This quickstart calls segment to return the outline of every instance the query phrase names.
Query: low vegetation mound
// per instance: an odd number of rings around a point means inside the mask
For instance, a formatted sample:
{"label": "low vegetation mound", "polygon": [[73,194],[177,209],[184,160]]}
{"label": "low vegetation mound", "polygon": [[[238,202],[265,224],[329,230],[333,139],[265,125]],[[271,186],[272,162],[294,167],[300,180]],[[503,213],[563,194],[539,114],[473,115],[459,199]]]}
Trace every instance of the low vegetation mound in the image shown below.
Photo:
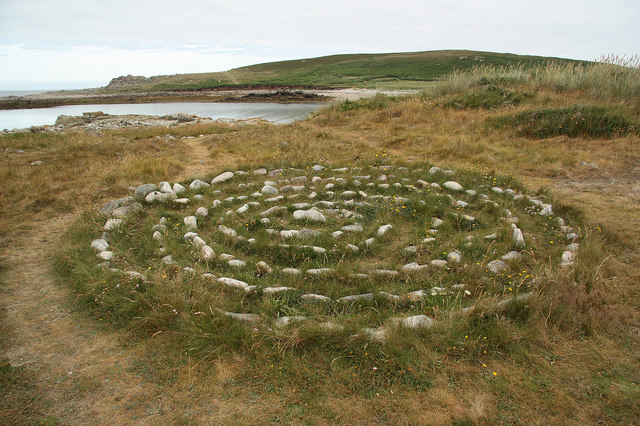
{"label": "low vegetation mound", "polygon": [[571,137],[609,138],[631,134],[638,134],[640,130],[640,125],[637,121],[633,121],[627,116],[610,108],[595,106],[570,106],[572,107],[541,109],[537,110],[520,112],[516,114],[493,118],[489,121],[497,128],[509,127],[517,130],[517,134],[521,136],[541,139],[551,137],[564,135]]}

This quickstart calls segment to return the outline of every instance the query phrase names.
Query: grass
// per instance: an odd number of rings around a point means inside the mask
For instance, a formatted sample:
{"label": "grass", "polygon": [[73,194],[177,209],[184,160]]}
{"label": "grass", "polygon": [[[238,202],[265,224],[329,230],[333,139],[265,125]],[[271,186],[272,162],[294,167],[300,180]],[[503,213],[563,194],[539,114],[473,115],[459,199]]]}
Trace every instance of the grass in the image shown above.
{"label": "grass", "polygon": [[578,137],[609,138],[631,134],[637,134],[640,130],[640,124],[636,121],[625,115],[606,107],[586,106],[573,106],[571,107],[525,111],[515,115],[499,117],[489,122],[496,127],[514,128],[520,136],[537,138],[542,139],[564,135],[574,138]]}
{"label": "grass", "polygon": [[[442,88],[426,95],[331,106],[304,122],[283,126],[207,126],[115,132],[93,137],[79,133],[68,136],[30,135],[2,137],[2,162],[12,173],[4,175],[1,227],[5,252],[18,237],[14,229],[25,231],[58,215],[60,205],[77,214],[129,193],[127,186],[149,181],[182,180],[242,167],[250,169],[263,165],[301,166],[309,164],[380,165],[393,162],[413,169],[426,162],[467,171],[463,178],[481,185],[524,188],[552,201],[555,213],[572,219],[584,236],[575,271],[560,272],[548,264],[548,246],[530,251],[539,261],[540,284],[529,301],[497,309],[494,303],[503,297],[490,284],[472,290],[478,306],[466,315],[450,314],[457,300],[441,300],[414,307],[437,319],[437,326],[422,332],[399,332],[391,343],[375,344],[361,338],[347,338],[351,331],[384,318],[386,307],[377,303],[340,314],[353,317],[345,334],[322,334],[312,327],[273,333],[249,328],[216,316],[191,316],[184,313],[217,296],[234,307],[251,307],[270,315],[299,312],[296,299],[244,300],[232,292],[213,293],[210,285],[169,269],[158,269],[153,280],[161,284],[143,294],[157,312],[136,295],[129,304],[122,304],[122,294],[104,293],[104,305],[91,304],[86,288],[99,289],[104,278],[94,269],[79,270],[80,263],[94,261],[85,244],[99,222],[94,213],[85,213],[63,241],[83,247],[57,259],[61,277],[75,276],[81,309],[89,313],[78,326],[98,331],[105,321],[134,353],[123,352],[121,362],[146,385],[147,393],[110,409],[129,419],[175,422],[197,421],[319,423],[634,423],[638,415],[638,344],[634,334],[638,322],[640,214],[633,189],[640,154],[637,133],[582,137],[560,134],[539,139],[519,135],[512,129],[486,125],[499,117],[590,105],[633,118],[636,98],[605,89],[613,84],[624,87],[632,78],[580,86],[539,84],[531,77],[515,80],[503,74],[489,83],[508,91],[536,94],[515,104],[493,108],[450,108],[443,103],[462,92]],[[135,263],[150,253],[128,244],[130,237],[145,236],[153,219],[181,212],[170,208],[139,219],[130,236],[119,241]],[[304,284],[340,294],[347,283],[318,280]],[[205,167],[192,157],[196,145],[207,150]],[[167,133],[197,136],[192,140],[163,141]],[[133,290],[135,283],[109,276],[120,288]],[[86,390],[86,402],[101,398],[100,390]],[[384,257],[382,250],[368,254],[374,264]],[[423,228],[398,226],[402,233],[421,232]],[[408,259],[395,256],[384,261],[395,266]],[[43,206],[24,215],[21,210],[32,203]],[[16,387],[8,395],[30,402]],[[28,165],[37,159],[44,160],[45,170]],[[540,222],[538,230],[545,236],[553,234]],[[26,149],[25,153],[5,152],[5,148]],[[73,170],[55,166],[69,163],[77,166]],[[439,211],[436,203],[425,215]],[[402,290],[405,281],[391,284]],[[52,349],[48,356],[63,356]],[[364,215],[384,214],[381,209]],[[51,185],[64,183],[56,192]]]}
{"label": "grass", "polygon": [[426,83],[435,80],[456,70],[468,70],[480,64],[499,66],[506,66],[520,64],[526,68],[546,62],[558,63],[577,62],[566,59],[459,50],[445,51],[340,55],[259,64],[217,73],[189,74],[153,77],[142,83],[134,86],[134,90],[197,90],[224,87],[252,86],[299,87],[328,87],[335,88],[352,87],[398,89],[423,89]]}

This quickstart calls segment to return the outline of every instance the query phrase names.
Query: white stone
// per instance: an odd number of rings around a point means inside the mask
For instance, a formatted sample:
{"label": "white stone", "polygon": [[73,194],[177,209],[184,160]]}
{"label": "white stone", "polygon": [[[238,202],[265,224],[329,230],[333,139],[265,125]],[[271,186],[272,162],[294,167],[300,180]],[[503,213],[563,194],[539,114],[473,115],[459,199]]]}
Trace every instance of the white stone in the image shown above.
{"label": "white stone", "polygon": [[271,273],[272,272],[272,268],[265,262],[264,261],[260,261],[256,263],[256,266],[259,272],[265,274]]}
{"label": "white stone", "polygon": [[370,238],[366,240],[362,243],[367,247],[373,245],[375,242],[375,238]]}
{"label": "white stone", "polygon": [[367,293],[365,294],[351,295],[342,297],[337,299],[338,302],[344,302],[342,303],[350,302],[354,302],[364,300],[369,301],[373,301],[374,299],[374,294],[372,293]]}
{"label": "white stone", "polygon": [[228,261],[236,259],[237,258],[233,255],[225,253],[221,253],[223,254],[220,254],[219,259],[224,262],[228,262]]}
{"label": "white stone", "polygon": [[462,259],[462,253],[458,251],[454,251],[449,253],[448,253],[447,257],[449,262],[456,263],[460,263]]}
{"label": "white stone", "polygon": [[229,266],[237,268],[241,268],[246,266],[246,262],[242,260],[236,259],[232,259],[234,260],[230,260],[227,262]]}
{"label": "white stone", "polygon": [[220,312],[224,315],[234,319],[238,321],[245,322],[250,323],[248,324],[253,324],[257,323],[260,319],[260,316],[256,314],[244,313],[240,313],[228,312],[220,310]]}
{"label": "white stone", "polygon": [[195,236],[192,241],[195,247],[199,249],[208,244],[200,237],[199,236]]}
{"label": "white stone", "polygon": [[233,172],[228,171],[228,172],[221,173],[221,174],[212,179],[211,183],[212,185],[220,183],[227,181],[231,179],[235,176]]}
{"label": "white stone", "polygon": [[162,263],[169,265],[175,264],[175,262],[172,257],[171,255],[167,255],[161,259]]}
{"label": "white stone", "polygon": [[302,321],[306,319],[306,317],[302,316],[294,316],[292,317],[284,316],[277,318],[274,322],[274,326],[278,328],[285,327],[289,325],[290,324]]}
{"label": "white stone", "polygon": [[300,273],[300,271],[298,269],[294,268],[286,268],[282,269],[282,271],[283,273],[291,275],[299,275]]}
{"label": "white stone", "polygon": [[247,292],[251,291],[254,287],[247,284],[248,283],[236,279],[225,277],[221,277],[217,279],[218,284],[219,283],[225,285],[229,287],[243,290]]}
{"label": "white stone", "polygon": [[423,245],[424,244],[436,243],[436,239],[432,237],[429,237],[422,240]]}
{"label": "white stone", "polygon": [[205,245],[201,247],[201,255],[203,259],[208,260],[215,258],[215,253],[213,249],[209,246]]}
{"label": "white stone", "polygon": [[521,259],[522,255],[522,254],[516,251],[510,251],[501,257],[502,260],[507,261],[516,261]]}
{"label": "white stone", "polygon": [[242,214],[246,213],[249,209],[249,205],[248,204],[244,204],[244,205],[237,209],[236,212],[238,214]]}
{"label": "white stone", "polygon": [[261,193],[265,195],[274,195],[279,193],[278,189],[274,187],[269,185],[265,185],[261,190]]}
{"label": "white stone", "polygon": [[227,236],[232,237],[237,237],[237,232],[231,228],[227,227],[223,225],[219,225],[218,228],[221,232]]}
{"label": "white stone", "polygon": [[255,175],[265,175],[267,174],[267,170],[264,168],[260,168],[253,171],[254,176]]}
{"label": "white stone", "polygon": [[491,189],[494,193],[499,194],[501,194],[505,191],[501,188],[497,187],[492,187]]}
{"label": "white stone", "polygon": [[304,295],[300,296],[302,300],[307,301],[331,302],[332,299],[328,297],[323,295],[313,294],[302,294]]}
{"label": "white stone", "polygon": [[432,266],[442,268],[447,266],[448,262],[445,260],[436,259],[431,261],[428,263]]}
{"label": "white stone", "polygon": [[282,237],[286,239],[296,237],[298,236],[299,232],[298,230],[284,230],[280,231],[281,238]]}
{"label": "white stone", "polygon": [[345,248],[349,251],[354,252],[352,253],[357,253],[361,250],[360,249],[358,246],[351,244],[347,244]]}
{"label": "white stone", "polygon": [[402,326],[409,328],[428,328],[432,326],[434,322],[433,320],[425,315],[415,315],[417,316],[412,316],[404,318],[401,321]]}
{"label": "white stone", "polygon": [[196,216],[188,216],[183,219],[184,223],[187,227],[187,229],[197,229],[197,220]]}
{"label": "white stone", "polygon": [[334,232],[331,235],[332,237],[337,239],[338,238],[344,234],[344,232],[339,230]]}
{"label": "white stone", "polygon": [[190,200],[189,198],[175,198],[177,199],[173,199],[173,202],[177,204],[188,204]]}
{"label": "white stone", "polygon": [[208,215],[208,209],[204,207],[200,207],[196,210],[195,215],[198,216],[203,217],[207,217]]}
{"label": "white stone", "polygon": [[291,205],[296,209],[306,209],[311,207],[311,204],[307,203],[295,203]]}
{"label": "white stone", "polygon": [[109,246],[108,242],[106,240],[102,239],[95,239],[97,240],[93,240],[91,244],[91,248],[93,249],[97,252],[101,252],[106,251]]}
{"label": "white stone", "polygon": [[122,223],[122,219],[108,219],[105,224],[103,229],[107,231],[109,231],[120,227]]}
{"label": "white stone", "polygon": [[495,260],[493,261],[488,263],[487,266],[490,271],[494,273],[498,273],[507,268],[507,265],[501,260]]}
{"label": "white stone", "polygon": [[540,211],[540,215],[545,216],[550,216],[553,214],[551,205],[545,205],[545,207]]}
{"label": "white stone", "polygon": [[281,286],[279,287],[267,287],[263,289],[263,293],[268,295],[280,293],[290,291],[295,291],[296,289],[292,287],[289,287]]}
{"label": "white stone", "polygon": [[159,183],[158,188],[161,191],[159,192],[168,193],[175,192],[172,188],[169,182],[164,181]]}
{"label": "white stone", "polygon": [[561,262],[561,266],[565,267],[573,265],[575,260],[575,253],[576,252],[567,250],[562,253]]}
{"label": "white stone", "polygon": [[516,247],[522,248],[526,246],[522,231],[514,224],[511,224],[512,234],[513,241]]}
{"label": "white stone", "polygon": [[97,256],[101,259],[105,261],[110,261],[113,257],[113,253],[110,251],[106,250],[98,253]]}
{"label": "white stone", "polygon": [[178,194],[182,193],[186,191],[186,188],[182,185],[178,183],[174,183],[173,188],[173,192],[177,194]]}
{"label": "white stone", "polygon": [[196,179],[190,183],[189,187],[196,190],[201,188],[205,188],[210,186],[209,184],[201,180],[197,179]]}
{"label": "white stone", "polygon": [[454,191],[462,191],[463,189],[462,184],[461,186],[458,182],[452,181],[448,181],[444,183],[443,184],[442,186],[447,189]]}
{"label": "white stone", "polygon": [[308,269],[306,272],[307,274],[312,275],[319,275],[328,274],[332,272],[332,269],[330,268],[319,268],[315,269]]}
{"label": "white stone", "polygon": [[153,235],[152,233],[152,238],[157,241],[161,241],[162,239],[162,234],[158,231],[154,231]]}
{"label": "white stone", "polygon": [[432,222],[432,226],[435,228],[439,227],[440,226],[444,223],[444,220],[437,218],[433,218]]}
{"label": "white stone", "polygon": [[428,265],[421,265],[415,262],[411,262],[411,263],[404,265],[401,269],[402,272],[407,273],[418,272],[428,268]]}
{"label": "white stone", "polygon": [[270,203],[279,201],[284,200],[285,197],[281,195],[278,196],[265,199],[265,201]]}
{"label": "white stone", "polygon": [[358,224],[350,224],[352,225],[347,225],[342,227],[341,230],[345,232],[361,232],[364,230],[363,229],[362,225]]}
{"label": "white stone", "polygon": [[293,215],[294,219],[299,220],[305,220],[322,222],[326,222],[326,218],[323,214],[316,210],[310,209],[312,210],[298,210],[294,211]]}
{"label": "white stone", "polygon": [[383,236],[384,235],[388,232],[393,229],[393,225],[389,224],[385,224],[385,225],[380,226],[377,231],[377,235],[379,236]]}

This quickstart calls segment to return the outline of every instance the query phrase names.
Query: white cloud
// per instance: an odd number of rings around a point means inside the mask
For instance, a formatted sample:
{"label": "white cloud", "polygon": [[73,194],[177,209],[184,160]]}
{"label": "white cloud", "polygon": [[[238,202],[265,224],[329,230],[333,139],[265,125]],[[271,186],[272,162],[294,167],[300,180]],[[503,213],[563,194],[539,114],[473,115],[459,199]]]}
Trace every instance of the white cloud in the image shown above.
{"label": "white cloud", "polygon": [[539,0],[535,2],[512,0],[403,0],[392,2],[385,0],[322,1],[286,0],[240,0],[235,2],[215,0],[114,0],[108,1],[82,0],[0,0],[0,44],[4,45],[0,67],[0,81],[86,80],[88,75],[97,82],[103,82],[116,75],[132,73],[146,75],[220,70],[275,59],[288,59],[340,53],[408,51],[447,49],[468,49],[592,59],[604,53],[631,54],[640,53],[640,27],[636,22],[640,12],[640,3],[636,0]]}

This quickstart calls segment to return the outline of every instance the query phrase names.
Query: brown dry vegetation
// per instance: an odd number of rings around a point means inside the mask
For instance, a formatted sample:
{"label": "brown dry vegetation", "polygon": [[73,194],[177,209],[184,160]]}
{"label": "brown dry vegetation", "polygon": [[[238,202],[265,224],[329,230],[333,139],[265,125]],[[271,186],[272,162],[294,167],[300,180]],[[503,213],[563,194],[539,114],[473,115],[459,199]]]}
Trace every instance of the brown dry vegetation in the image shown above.
{"label": "brown dry vegetation", "polygon": [[[0,422],[11,424],[44,421],[52,423],[341,423],[461,424],[492,423],[631,424],[640,417],[639,299],[640,293],[640,138],[633,134],[606,139],[557,137],[539,140],[517,136],[515,130],[494,129],[484,123],[488,117],[551,105],[561,107],[583,102],[599,102],[578,91],[561,92],[541,87],[526,105],[489,110],[459,110],[439,106],[442,100],[420,96],[399,100],[384,100],[384,106],[343,111],[337,106],[307,121],[285,126],[187,126],[179,128],[110,132],[98,137],[79,133],[63,136],[21,134],[0,139],[1,155],[2,319],[2,368]],[[303,358],[290,357],[286,366],[297,371],[281,376],[266,371],[271,360],[257,360],[244,353],[220,356],[175,347],[170,332],[141,340],[107,327],[78,310],[68,287],[56,282],[49,259],[67,224],[82,211],[129,193],[128,188],[144,182],[199,177],[235,167],[327,161],[348,164],[373,158],[383,151],[391,162],[429,161],[436,164],[514,176],[530,188],[545,190],[581,218],[594,235],[593,259],[582,259],[577,272],[585,286],[576,286],[571,275],[559,275],[544,291],[546,295],[530,324],[536,344],[522,353],[512,348],[512,357],[495,352],[485,358],[460,357],[449,349],[419,351],[432,355],[430,370],[418,372],[429,377],[429,387],[416,387],[399,382],[387,387],[370,386],[347,375],[344,370],[308,371]],[[178,136],[174,142],[164,139],[166,132]],[[5,152],[5,148],[24,149],[25,153]],[[422,341],[419,347],[428,349],[431,342]],[[196,139],[178,139],[189,134]]]}

